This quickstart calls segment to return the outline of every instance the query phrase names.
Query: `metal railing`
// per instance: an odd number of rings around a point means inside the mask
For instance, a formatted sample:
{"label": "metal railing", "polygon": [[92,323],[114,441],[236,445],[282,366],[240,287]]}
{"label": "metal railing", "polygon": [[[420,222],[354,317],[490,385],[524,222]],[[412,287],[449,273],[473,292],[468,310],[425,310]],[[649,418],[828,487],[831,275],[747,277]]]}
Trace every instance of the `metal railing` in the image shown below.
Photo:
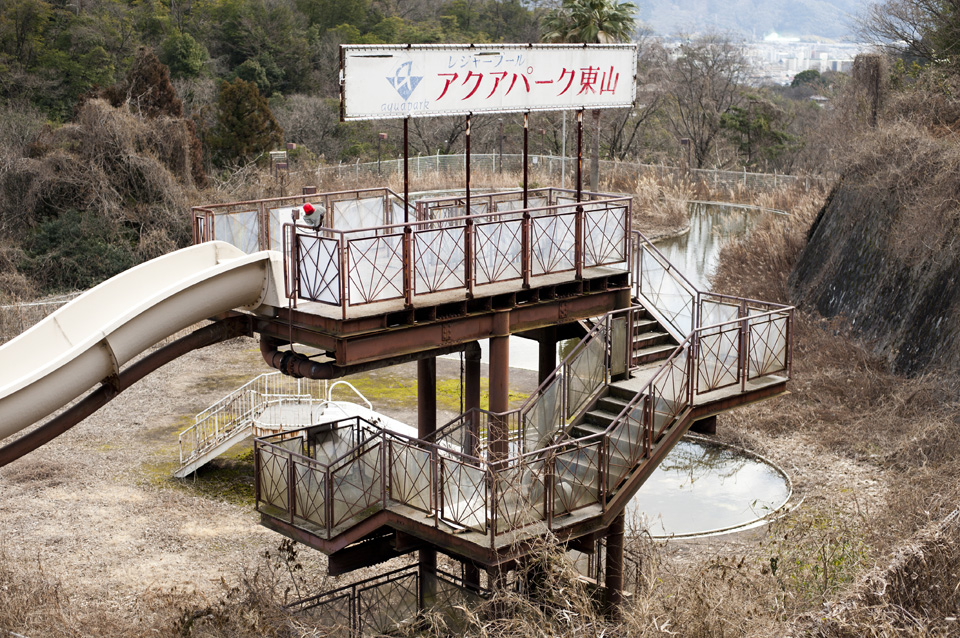
{"label": "metal railing", "polygon": [[[514,190],[472,193],[470,197],[470,215],[480,215],[496,212],[505,212],[563,204],[576,204],[577,200],[576,190],[552,187],[532,188],[527,190],[527,207],[523,206],[524,191],[518,189]],[[416,218],[421,221],[442,219],[450,217],[460,217],[466,215],[466,194],[456,194],[437,197],[420,199],[413,203],[416,213]],[[612,198],[613,194],[581,191],[581,202]]]}
{"label": "metal railing", "polygon": [[[628,262],[632,201],[626,197],[612,197],[577,203],[566,192],[558,191],[559,204],[472,215],[454,216],[352,230],[316,229],[294,224],[284,225],[284,240],[286,295],[292,300],[303,299],[341,307],[344,319],[350,307],[399,299],[409,306],[417,296],[457,289],[468,295],[484,285],[520,280],[527,284],[534,278],[570,271],[579,275],[587,268]],[[424,206],[424,216],[457,209],[454,201],[445,206]]]}
{"label": "metal railing", "polygon": [[[474,607],[490,594],[485,590],[476,591],[464,586],[463,579],[441,570],[421,575],[416,564],[387,572],[298,601],[286,607],[309,617],[325,627],[346,632],[354,636],[388,634],[417,617],[418,611],[442,614],[447,630],[454,631],[465,626],[468,618],[464,606]],[[421,577],[427,581],[421,584]]]}
{"label": "metal railing", "polygon": [[[628,341],[632,308],[607,314],[521,408],[500,414],[474,409],[446,425],[428,440],[419,440],[355,419],[257,439],[257,509],[328,539],[375,513],[398,503],[425,513],[418,521],[446,530],[460,529],[483,534],[493,548],[498,536],[543,521],[549,529],[562,524],[562,517],[591,506],[602,513],[635,468],[649,458],[666,432],[684,418],[696,396],[723,386],[711,386],[709,371],[735,369],[744,390],[747,380],[780,373],[788,375],[792,308],[779,308],[696,329],[687,337],[604,431],[573,439],[568,432],[617,370],[626,369],[632,359],[632,348],[618,345]],[[483,431],[495,429],[512,433],[503,457],[483,444]],[[707,340],[713,335],[737,335],[720,347]],[[343,454],[316,454],[329,448]],[[351,437],[335,434],[346,427]],[[331,446],[331,437],[342,444]]]}
{"label": "metal railing", "polygon": [[[635,231],[629,256],[633,268],[634,292],[644,305],[611,312],[598,320],[590,331],[520,408],[502,413],[473,409],[440,428],[426,440],[401,435],[358,420],[340,425],[306,429],[257,440],[257,508],[328,539],[376,512],[398,503],[425,513],[418,521],[449,531],[461,530],[481,534],[493,548],[499,536],[539,522],[550,528],[563,524],[563,517],[590,507],[602,513],[637,467],[649,459],[666,433],[686,418],[699,396],[739,385],[735,392],[746,392],[750,382],[763,378],[787,379],[791,374],[793,307],[700,291],[683,277],[643,235]],[[574,427],[613,378],[634,369],[640,345],[633,338],[638,313],[650,312],[678,336],[679,345],[603,431],[574,438]],[[319,460],[315,454],[337,436],[340,443]],[[352,428],[352,439],[335,434],[344,427]],[[459,223],[463,218],[452,217],[442,221]]]}
{"label": "metal railing", "polygon": [[178,441],[181,467],[209,451],[239,431],[251,426],[256,418],[268,405],[280,399],[293,400],[308,400],[324,398],[326,390],[326,382],[306,379],[296,379],[276,372],[259,375],[195,416],[193,424],[180,433]]}
{"label": "metal railing", "polygon": [[[765,191],[794,186],[806,189],[825,187],[829,180],[818,176],[802,176],[773,173],[758,173],[741,170],[736,171],[715,169],[686,169],[682,167],[601,159],[600,170],[607,179],[636,178],[647,175],[715,187],[735,187]],[[319,178],[356,179],[367,179],[372,177],[403,176],[403,158],[374,162],[357,162],[318,166],[316,173]],[[465,170],[465,156],[461,154],[411,156],[408,163],[411,179],[415,180],[448,173],[463,174]],[[544,178],[564,180],[569,185],[575,178],[577,157],[563,157],[547,154],[530,154],[527,168],[540,179]],[[476,172],[522,172],[523,155],[519,154],[494,154],[470,153],[471,169]]]}
{"label": "metal railing", "polygon": [[[629,253],[632,198],[584,192],[579,203],[574,191],[553,188],[530,191],[524,208],[522,190],[471,196],[472,214],[466,216],[461,197],[426,199],[409,208],[411,222],[401,222],[404,212],[402,200],[389,189],[368,189],[207,206],[194,208],[194,242],[223,240],[249,252],[265,249],[282,250],[286,297],[294,302],[300,299],[341,307],[345,319],[350,308],[374,303],[401,300],[409,307],[418,296],[463,289],[465,296],[486,285],[522,280],[525,285],[538,277],[572,271],[579,277],[586,268],[627,263]],[[296,223],[296,209],[307,201],[326,211],[322,229]]]}
{"label": "metal railing", "polygon": [[403,198],[388,188],[368,188],[352,190],[298,195],[266,199],[197,206],[192,208],[193,244],[216,239],[229,242],[248,253],[264,250],[282,250],[283,225],[293,221],[293,212],[308,202],[324,212],[324,224],[343,229],[388,225],[403,218]]}
{"label": "metal railing", "polygon": [[54,312],[83,293],[75,292],[68,294],[45,298],[30,302],[24,302],[0,306],[0,343],[14,338],[41,321]]}

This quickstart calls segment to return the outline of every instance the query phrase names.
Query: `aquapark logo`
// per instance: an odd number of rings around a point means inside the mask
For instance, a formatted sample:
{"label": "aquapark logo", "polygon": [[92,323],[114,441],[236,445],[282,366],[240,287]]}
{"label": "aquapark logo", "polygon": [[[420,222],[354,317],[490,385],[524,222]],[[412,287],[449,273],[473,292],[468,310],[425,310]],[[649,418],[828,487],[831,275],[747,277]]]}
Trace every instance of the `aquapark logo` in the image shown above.
{"label": "aquapark logo", "polygon": [[386,78],[405,101],[409,100],[410,96],[417,87],[423,78],[422,76],[412,76],[412,61],[407,61],[396,68],[394,75]]}
{"label": "aquapark logo", "polygon": [[392,113],[402,113],[417,110],[425,110],[430,102],[426,100],[410,103],[409,99],[424,78],[413,74],[412,61],[406,61],[398,66],[392,75],[385,78],[404,101],[381,104],[381,111]]}

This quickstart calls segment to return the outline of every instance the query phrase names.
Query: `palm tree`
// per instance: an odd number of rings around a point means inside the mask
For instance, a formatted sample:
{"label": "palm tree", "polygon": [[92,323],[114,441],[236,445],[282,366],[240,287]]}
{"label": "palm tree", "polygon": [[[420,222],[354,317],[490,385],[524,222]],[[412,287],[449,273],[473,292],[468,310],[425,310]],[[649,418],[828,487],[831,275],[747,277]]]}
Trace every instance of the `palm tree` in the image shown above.
{"label": "palm tree", "polygon": [[611,0],[563,0],[561,6],[546,13],[542,23],[541,41],[557,43],[613,43],[630,41],[636,27],[636,18],[637,6],[631,2],[616,3]]}
{"label": "palm tree", "polygon": [[[636,18],[637,6],[631,2],[618,3],[614,0],[563,0],[561,6],[550,11],[545,15],[542,24],[541,41],[559,43],[613,43],[630,41],[636,28]],[[595,131],[591,152],[590,190],[596,192],[598,188],[599,174],[599,132],[600,110],[596,109],[592,112],[595,125]]]}

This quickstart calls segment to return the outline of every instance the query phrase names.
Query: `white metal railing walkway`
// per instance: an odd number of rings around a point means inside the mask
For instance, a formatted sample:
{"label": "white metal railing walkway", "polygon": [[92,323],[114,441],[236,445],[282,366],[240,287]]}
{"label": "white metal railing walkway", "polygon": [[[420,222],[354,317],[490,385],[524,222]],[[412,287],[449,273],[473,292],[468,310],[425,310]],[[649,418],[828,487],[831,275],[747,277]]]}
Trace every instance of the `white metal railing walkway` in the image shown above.
{"label": "white metal railing walkway", "polygon": [[[188,475],[216,456],[227,442],[235,442],[250,435],[258,418],[269,408],[282,402],[306,409],[307,416],[315,412],[315,407],[327,400],[328,390],[326,383],[307,379],[296,379],[283,375],[279,371],[259,375],[195,416],[194,423],[179,435],[179,456],[180,466],[174,474],[180,478]],[[291,425],[298,426],[311,421],[291,419]]]}

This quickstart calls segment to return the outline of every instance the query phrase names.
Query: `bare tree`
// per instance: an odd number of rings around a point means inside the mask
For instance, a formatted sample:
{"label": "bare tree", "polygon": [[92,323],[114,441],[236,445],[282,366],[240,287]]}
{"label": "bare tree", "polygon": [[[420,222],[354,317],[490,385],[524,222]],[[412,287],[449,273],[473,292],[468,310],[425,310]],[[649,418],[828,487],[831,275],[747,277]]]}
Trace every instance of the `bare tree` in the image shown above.
{"label": "bare tree", "polygon": [[721,116],[732,106],[739,104],[741,97],[740,86],[747,76],[749,67],[740,44],[721,34],[707,34],[688,41],[679,47],[677,58],[672,66],[672,79],[670,93],[672,103],[667,110],[671,125],[678,137],[690,139],[696,166],[701,168],[706,163],[722,125]]}
{"label": "bare tree", "polygon": [[339,108],[336,99],[296,94],[280,100],[274,110],[275,117],[285,133],[285,140],[304,145],[315,152],[331,152],[331,157],[337,157],[342,149],[335,139],[339,118]]}
{"label": "bare tree", "polygon": [[603,132],[604,142],[609,158],[622,160],[636,152],[635,146],[645,126],[662,106],[666,93],[668,74],[666,73],[668,56],[660,41],[649,38],[642,38],[638,41],[637,86],[636,102],[633,108],[612,112],[608,123]]}
{"label": "bare tree", "polygon": [[907,53],[925,60],[948,59],[960,54],[960,0],[887,0],[871,5],[858,22],[858,30],[864,38],[890,50]]}

